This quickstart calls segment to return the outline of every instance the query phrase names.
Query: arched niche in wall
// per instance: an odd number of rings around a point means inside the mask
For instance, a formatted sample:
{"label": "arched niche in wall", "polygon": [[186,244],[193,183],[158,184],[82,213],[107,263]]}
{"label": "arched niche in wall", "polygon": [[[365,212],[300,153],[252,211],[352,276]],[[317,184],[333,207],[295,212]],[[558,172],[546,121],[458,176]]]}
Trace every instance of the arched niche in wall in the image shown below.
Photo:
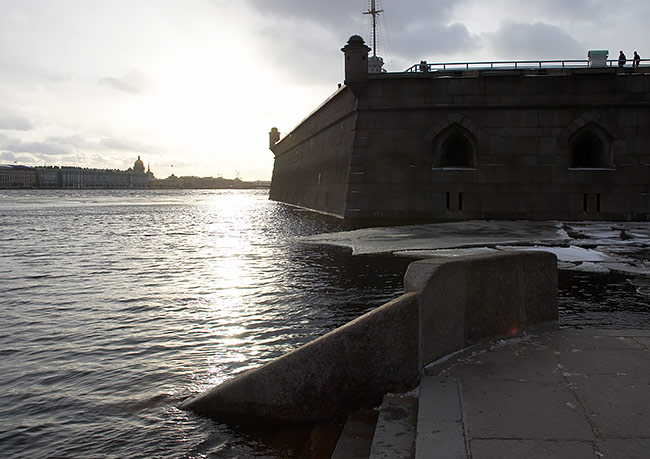
{"label": "arched niche in wall", "polygon": [[607,169],[614,168],[614,164],[610,146],[610,137],[604,129],[595,123],[588,123],[574,133],[569,139],[569,168],[588,168]]}
{"label": "arched niche in wall", "polygon": [[433,141],[433,168],[476,168],[476,139],[474,135],[460,124],[454,123],[449,126],[438,134]]}

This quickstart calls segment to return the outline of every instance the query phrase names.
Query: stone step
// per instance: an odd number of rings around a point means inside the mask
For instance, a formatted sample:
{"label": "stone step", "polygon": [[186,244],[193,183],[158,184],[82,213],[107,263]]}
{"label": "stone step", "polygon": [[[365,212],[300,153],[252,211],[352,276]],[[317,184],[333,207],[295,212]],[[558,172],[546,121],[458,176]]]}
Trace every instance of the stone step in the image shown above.
{"label": "stone step", "polygon": [[379,409],[379,415],[375,431],[370,454],[370,459],[406,459],[414,457],[415,449],[415,437],[417,414],[417,399],[415,394],[386,394]]}
{"label": "stone step", "polygon": [[331,457],[333,459],[368,459],[370,452],[375,429],[377,423],[378,413],[376,410],[368,409],[354,411],[350,414],[347,419],[335,448]]}
{"label": "stone step", "polygon": [[330,458],[335,448],[342,431],[342,425],[329,422],[317,422],[310,431],[302,448],[300,454],[296,457],[299,459],[325,459]]}
{"label": "stone step", "polygon": [[462,417],[459,386],[455,380],[447,380],[432,376],[425,376],[420,379],[415,452],[415,459],[467,459],[466,445]]}

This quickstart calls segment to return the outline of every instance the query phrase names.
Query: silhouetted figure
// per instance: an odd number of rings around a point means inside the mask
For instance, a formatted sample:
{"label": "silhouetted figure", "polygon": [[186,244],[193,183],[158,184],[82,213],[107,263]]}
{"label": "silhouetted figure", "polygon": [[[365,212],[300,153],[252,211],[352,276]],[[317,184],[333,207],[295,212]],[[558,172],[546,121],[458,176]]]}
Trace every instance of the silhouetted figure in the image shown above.
{"label": "silhouetted figure", "polygon": [[633,68],[638,68],[640,63],[640,55],[636,52],[638,51],[634,51],[633,64]]}
{"label": "silhouetted figure", "polygon": [[626,57],[623,51],[621,50],[619,55],[618,62],[618,66],[622,68],[623,67],[625,66],[626,62]]}
{"label": "silhouetted figure", "polygon": [[421,60],[419,67],[421,72],[428,72],[428,65],[426,61],[425,60]]}

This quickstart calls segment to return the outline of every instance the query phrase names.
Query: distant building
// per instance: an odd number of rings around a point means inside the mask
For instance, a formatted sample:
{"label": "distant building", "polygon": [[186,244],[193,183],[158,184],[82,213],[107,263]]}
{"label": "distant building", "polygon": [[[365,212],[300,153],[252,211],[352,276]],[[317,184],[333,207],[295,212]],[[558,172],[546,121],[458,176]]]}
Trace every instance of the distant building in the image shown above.
{"label": "distant building", "polygon": [[35,186],[39,188],[50,189],[137,189],[148,188],[150,179],[154,175],[150,172],[144,173],[144,165],[139,156],[133,167],[125,171],[61,166],[47,166],[34,168],[35,174]]}
{"label": "distant building", "polygon": [[141,161],[140,156],[138,156],[138,157],[134,164],[133,168],[133,172],[137,173],[141,173],[144,174],[145,172],[144,164],[142,160]]}
{"label": "distant building", "polygon": [[148,178],[150,181],[155,179],[155,177],[153,173],[150,169],[150,164],[148,164],[147,170],[146,174]]}
{"label": "distant building", "polygon": [[157,179],[149,181],[149,188],[176,188],[180,189],[184,188],[184,183],[183,179],[176,176],[173,174],[168,177],[164,179]]}
{"label": "distant building", "polygon": [[47,166],[35,168],[36,174],[36,187],[43,189],[54,189],[62,187],[61,180],[61,176],[59,167]]}
{"label": "distant building", "polygon": [[0,165],[0,189],[18,189],[33,188],[36,183],[36,174],[34,168],[20,165]]}

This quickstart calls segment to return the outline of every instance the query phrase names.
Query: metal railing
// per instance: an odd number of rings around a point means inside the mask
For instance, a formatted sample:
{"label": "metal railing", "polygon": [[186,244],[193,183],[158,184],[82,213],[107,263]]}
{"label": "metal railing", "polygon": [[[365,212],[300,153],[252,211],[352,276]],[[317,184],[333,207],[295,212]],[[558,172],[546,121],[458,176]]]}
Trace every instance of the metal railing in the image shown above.
{"label": "metal railing", "polygon": [[[437,63],[427,63],[425,60],[418,64],[413,65],[404,71],[404,73],[412,73],[416,72],[421,73],[436,72],[441,70],[446,71],[481,70],[544,69],[609,68],[614,68],[619,67],[618,59],[607,60],[605,67],[602,66],[590,65],[590,60],[535,60],[513,61],[495,61],[473,62]],[[624,68],[633,69],[633,61],[629,58]],[[640,59],[640,66],[648,66],[650,59]]]}

